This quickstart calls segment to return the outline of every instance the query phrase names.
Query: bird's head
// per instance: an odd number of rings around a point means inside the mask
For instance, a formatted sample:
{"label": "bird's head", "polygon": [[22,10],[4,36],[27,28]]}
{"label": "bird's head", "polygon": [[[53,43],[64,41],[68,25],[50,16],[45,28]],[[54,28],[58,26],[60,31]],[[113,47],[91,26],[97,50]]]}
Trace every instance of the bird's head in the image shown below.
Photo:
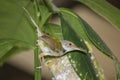
{"label": "bird's head", "polygon": [[62,45],[63,48],[65,53],[72,51],[78,50],[76,51],[81,51],[81,49],[76,46],[73,42],[65,40],[63,40],[61,41]]}

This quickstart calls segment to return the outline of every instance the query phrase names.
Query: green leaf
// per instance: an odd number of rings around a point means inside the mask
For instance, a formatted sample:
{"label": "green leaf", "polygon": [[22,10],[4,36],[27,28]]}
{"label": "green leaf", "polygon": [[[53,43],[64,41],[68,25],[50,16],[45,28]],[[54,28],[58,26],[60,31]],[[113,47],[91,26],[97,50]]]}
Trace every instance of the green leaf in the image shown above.
{"label": "green leaf", "polygon": [[6,61],[12,56],[15,54],[20,52],[23,51],[31,49],[33,49],[33,47],[27,43],[25,43],[21,41],[14,40],[6,39],[8,40],[2,39],[4,40],[0,40],[0,51],[1,49],[0,54],[0,64],[1,64]]}
{"label": "green leaf", "polygon": [[112,52],[103,41],[99,36],[90,26],[91,25],[88,25],[85,21],[81,20],[83,22],[86,32],[87,35],[89,39],[94,45],[96,47],[102,52],[106,54],[104,55],[106,55],[113,59],[113,53]]}
{"label": "green leaf", "polygon": [[[94,65],[91,60],[90,57],[91,57],[90,53],[85,53],[79,52],[75,51],[77,52],[70,52],[68,55],[68,57],[70,61],[76,72],[80,78],[81,80],[85,80],[83,79],[88,80],[100,80],[99,77],[95,76],[97,75],[97,71],[95,70]],[[67,40],[74,42],[78,47],[82,47],[81,46],[86,49],[87,49],[86,45],[85,45],[84,41],[80,41],[80,37],[78,37],[78,34],[73,30],[71,26],[67,21],[67,19],[66,21],[62,15],[61,18],[61,25],[64,39]]]}
{"label": "green leaf", "polygon": [[11,41],[4,40],[0,40],[0,58],[4,56],[5,54],[6,53],[13,48],[13,44],[12,46]]}
{"label": "green leaf", "polygon": [[[17,54],[23,51],[31,49],[29,47],[29,46],[24,45],[26,46],[24,47],[13,46],[9,51],[8,50],[6,54],[3,54],[5,55],[1,57],[0,60],[0,64],[2,64],[8,60],[13,56],[16,54]],[[6,45],[9,46],[11,45]]]}
{"label": "green leaf", "polygon": [[40,20],[39,24],[40,28],[42,28],[44,24],[48,22],[48,20],[52,13],[48,10],[46,6],[42,5],[40,5],[40,12],[41,16],[40,14]]}
{"label": "green leaf", "polygon": [[91,25],[89,25],[81,18],[76,14],[73,12],[67,9],[61,9],[61,12],[64,17],[75,31],[76,31],[77,34],[87,41],[88,41],[94,45],[96,47],[103,52],[104,52],[104,54],[111,58],[113,58],[113,55],[111,51],[107,46],[102,40],[99,36],[90,26]]}
{"label": "green leaf", "polygon": [[[15,3],[18,1],[16,0],[16,1],[14,0],[13,1],[15,2],[5,0],[1,0],[3,1],[0,1],[0,7],[1,5],[0,13],[2,13],[0,16],[1,17],[0,20],[0,39],[13,39],[23,41],[28,43],[32,45],[34,45],[34,38],[35,40],[34,35],[34,31],[27,19],[25,14],[24,13],[24,12],[22,8],[22,6],[19,6]],[[26,7],[32,7],[32,5],[28,6]],[[5,7],[5,9],[1,8],[4,7]],[[26,4],[27,6],[27,3]]]}
{"label": "green leaf", "polygon": [[80,21],[80,17],[76,14],[70,10],[69,9],[61,8],[60,11],[62,15],[67,21],[75,31],[80,37],[81,35],[81,38],[86,40],[89,41],[88,37],[87,36],[85,31],[84,30],[84,24]]}
{"label": "green leaf", "polygon": [[120,20],[119,21],[120,17],[119,13],[120,15],[120,10],[117,8],[113,6],[109,3],[108,4],[107,0],[77,0],[86,5],[98,14],[103,17],[108,21],[115,27],[119,30],[120,30],[120,24],[119,26]]}
{"label": "green leaf", "polygon": [[36,10],[36,15],[38,19],[37,24],[39,24],[39,26],[41,29],[44,25],[44,24],[48,22],[49,18],[50,17],[52,13],[48,8],[44,2],[43,0],[35,0],[36,6],[35,4]]}
{"label": "green leaf", "polygon": [[[4,57],[4,61],[8,56],[9,55],[10,56],[14,54],[15,53],[11,53],[14,52],[18,51],[22,50],[21,51],[28,49],[28,48],[31,49],[34,47],[35,43],[35,30],[32,25],[31,25],[27,19],[25,13],[24,15],[24,10],[22,8],[23,6],[29,9],[29,10],[32,14],[33,15],[34,15],[33,10],[33,6],[31,1],[27,0],[19,0],[21,1],[13,0],[1,0],[0,3],[0,14],[1,12],[0,17],[1,17],[0,20],[0,45],[1,43],[0,48],[1,53],[0,51],[1,58],[0,56],[1,62],[3,58]],[[14,49],[12,48],[16,47],[18,48]],[[5,57],[6,56],[7,54],[7,57]],[[12,52],[11,51],[12,49]]]}
{"label": "green leaf", "polygon": [[80,36],[87,41],[89,41],[91,43],[97,48],[101,51],[107,56],[113,59],[115,64],[117,75],[118,80],[120,77],[120,67],[119,69],[120,65],[120,64],[117,58],[116,57],[107,46],[102,40],[99,36],[90,26],[91,25],[89,25],[82,19],[76,14],[75,13],[70,11],[71,10],[65,9],[61,9],[61,13],[62,15],[65,19],[71,26],[75,31],[76,32],[78,36]]}
{"label": "green leaf", "polygon": [[115,65],[116,73],[117,80],[119,80],[120,78],[120,63],[118,59],[117,58],[113,53],[102,40],[91,27],[87,27],[89,26],[85,21],[81,20],[85,25],[86,32],[89,38],[94,45],[96,47],[102,52],[106,55],[110,57],[112,59],[113,59]]}

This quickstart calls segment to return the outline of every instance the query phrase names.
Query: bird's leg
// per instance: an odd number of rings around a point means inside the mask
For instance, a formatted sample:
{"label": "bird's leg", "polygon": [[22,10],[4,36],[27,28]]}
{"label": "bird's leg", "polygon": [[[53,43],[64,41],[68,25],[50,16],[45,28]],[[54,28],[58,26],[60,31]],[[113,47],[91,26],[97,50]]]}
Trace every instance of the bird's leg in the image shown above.
{"label": "bird's leg", "polygon": [[40,60],[40,64],[41,63],[45,61],[44,58],[44,53],[40,53],[39,56]]}

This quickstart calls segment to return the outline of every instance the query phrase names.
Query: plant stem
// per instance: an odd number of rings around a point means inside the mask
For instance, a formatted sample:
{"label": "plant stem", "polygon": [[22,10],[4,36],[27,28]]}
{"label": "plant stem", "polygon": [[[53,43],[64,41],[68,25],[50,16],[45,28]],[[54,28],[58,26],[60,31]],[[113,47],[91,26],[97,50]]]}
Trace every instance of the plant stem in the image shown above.
{"label": "plant stem", "polygon": [[50,1],[52,0],[44,0],[45,3],[48,8],[54,13],[60,12],[59,11],[59,9]]}
{"label": "plant stem", "polygon": [[35,79],[33,80],[41,80],[41,71],[40,66],[41,66],[38,55],[39,55],[39,46],[36,45],[35,49],[34,50],[34,65],[35,75]]}
{"label": "plant stem", "polygon": [[[34,53],[34,73],[35,75],[34,80],[41,80],[41,71],[40,67],[41,67],[40,61],[38,55],[39,57],[39,48],[37,40],[38,42],[38,33],[36,29],[36,39]],[[35,14],[36,22],[39,23],[39,16],[37,15],[39,11],[39,7],[38,0],[34,0],[35,13],[37,14]]]}

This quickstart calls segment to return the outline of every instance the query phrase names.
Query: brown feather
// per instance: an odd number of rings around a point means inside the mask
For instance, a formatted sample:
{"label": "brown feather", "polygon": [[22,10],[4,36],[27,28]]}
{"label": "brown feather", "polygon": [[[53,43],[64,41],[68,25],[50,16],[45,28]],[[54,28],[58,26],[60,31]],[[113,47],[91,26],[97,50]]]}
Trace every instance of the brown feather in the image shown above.
{"label": "brown feather", "polygon": [[51,35],[47,33],[44,33],[43,35],[38,38],[42,40],[46,43],[46,44],[49,48],[50,47],[53,51],[58,52],[62,50],[63,48],[62,49],[62,45],[60,41],[60,40],[55,37],[54,37]]}

